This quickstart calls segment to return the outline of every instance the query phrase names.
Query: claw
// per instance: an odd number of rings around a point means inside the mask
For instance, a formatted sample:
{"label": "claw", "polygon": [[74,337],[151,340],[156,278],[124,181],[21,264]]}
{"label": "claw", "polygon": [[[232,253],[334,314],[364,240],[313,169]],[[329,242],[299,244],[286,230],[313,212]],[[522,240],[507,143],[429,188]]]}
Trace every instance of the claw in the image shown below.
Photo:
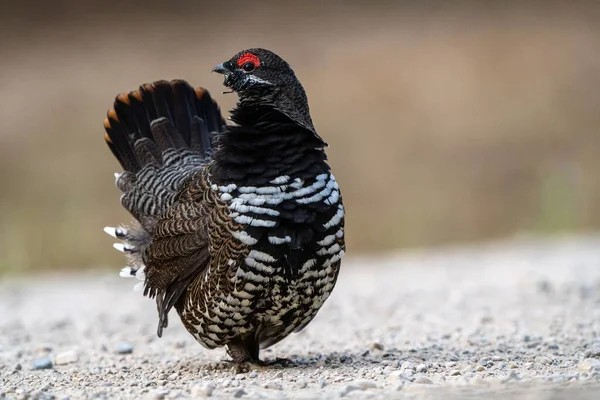
{"label": "claw", "polygon": [[132,270],[131,267],[126,267],[122,269],[121,268],[120,275],[121,277],[126,278],[131,278],[135,276],[132,274]]}
{"label": "claw", "polygon": [[118,227],[106,227],[102,230],[106,233],[114,238],[118,238],[119,239],[123,238],[127,235],[127,231],[125,229]]}
{"label": "claw", "polygon": [[129,252],[133,251],[133,248],[126,245],[122,243],[114,243],[113,246],[115,249],[121,252]]}

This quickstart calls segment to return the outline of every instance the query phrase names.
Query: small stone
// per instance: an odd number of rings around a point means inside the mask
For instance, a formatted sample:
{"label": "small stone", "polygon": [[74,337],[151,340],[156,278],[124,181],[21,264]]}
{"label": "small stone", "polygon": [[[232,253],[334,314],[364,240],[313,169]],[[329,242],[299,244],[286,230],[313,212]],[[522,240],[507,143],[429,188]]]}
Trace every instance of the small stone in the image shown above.
{"label": "small stone", "polygon": [[579,365],[579,371],[583,373],[587,373],[592,372],[597,370],[600,371],[600,360],[593,358],[585,358]]}
{"label": "small stone", "polygon": [[350,384],[345,386],[344,387],[340,392],[340,397],[344,397],[345,396],[349,393],[353,391],[361,390],[360,387]]}
{"label": "small stone", "polygon": [[427,366],[424,364],[418,364],[416,368],[416,372],[424,373],[427,372]]}
{"label": "small stone", "polygon": [[452,370],[449,372],[449,376],[456,376],[461,375],[461,372],[460,371],[455,369],[456,370]]}
{"label": "small stone", "polygon": [[169,393],[169,391],[164,389],[158,389],[160,390],[156,390],[152,395],[153,399],[158,400],[163,400]]}
{"label": "small stone", "polygon": [[198,384],[193,386],[191,390],[191,396],[194,397],[210,397],[212,394],[215,388],[215,384],[211,382],[207,382],[209,383]]}
{"label": "small stone", "polygon": [[246,393],[244,389],[243,388],[239,388],[241,389],[237,389],[233,394],[234,399],[235,398],[239,398],[243,397]]}
{"label": "small stone", "polygon": [[56,355],[55,357],[55,361],[54,361],[56,365],[64,365],[77,362],[78,360],[78,355],[76,351],[74,350],[70,350],[68,351],[62,352]]}
{"label": "small stone", "polygon": [[51,369],[53,368],[53,364],[49,357],[41,357],[36,359],[35,359],[33,363],[33,369],[38,370],[47,369]]}
{"label": "small stone", "polygon": [[278,390],[283,390],[282,385],[276,382],[267,382],[263,387],[267,389]]}
{"label": "small stone", "polygon": [[171,374],[166,378],[169,380],[175,380],[179,377],[179,373],[176,372]]}
{"label": "small stone", "polygon": [[494,355],[493,357],[492,355],[492,361],[496,362],[500,361],[504,361],[504,358],[503,357],[498,355]]}
{"label": "small stone", "polygon": [[484,366],[480,365],[478,365],[476,369],[476,371],[481,372],[486,370],[486,368]]}
{"label": "small stone", "polygon": [[401,369],[406,370],[414,370],[414,367],[412,362],[408,361],[403,361],[401,365]]}
{"label": "small stone", "polygon": [[536,361],[540,363],[541,364],[547,365],[552,364],[552,360],[550,358],[543,356],[541,357],[536,357]]}
{"label": "small stone", "polygon": [[116,353],[119,354],[131,354],[133,351],[133,346],[130,344],[126,342],[121,342],[123,343],[119,343],[116,349]]}
{"label": "small stone", "polygon": [[585,352],[585,356],[589,358],[598,357],[600,357],[600,343],[593,343],[593,344],[589,346]]}
{"label": "small stone", "polygon": [[320,387],[323,388],[326,386],[327,386],[327,382],[326,379],[322,379],[320,382]]}
{"label": "small stone", "polygon": [[517,364],[514,362],[509,362],[509,365],[508,363],[509,368],[514,369],[518,368],[518,364]]}
{"label": "small stone", "polygon": [[299,380],[301,381],[297,381],[294,385],[294,388],[299,389],[303,389],[307,387],[307,382],[303,380]]}
{"label": "small stone", "polygon": [[433,384],[433,381],[427,377],[425,376],[419,376],[415,378],[414,382],[420,384]]}
{"label": "small stone", "polygon": [[384,346],[381,344],[376,342],[371,345],[371,350],[375,350],[382,351],[384,350]]}
{"label": "small stone", "polygon": [[357,386],[362,390],[364,390],[378,387],[376,382],[365,380],[358,380],[352,383]]}
{"label": "small stone", "polygon": [[387,380],[388,382],[393,383],[407,381],[412,381],[411,377],[407,375],[407,373],[400,371],[396,370],[398,371],[394,371],[388,375]]}
{"label": "small stone", "polygon": [[511,371],[509,375],[500,382],[504,382],[503,383],[511,381],[519,381],[520,379],[519,375],[515,372],[517,371]]}
{"label": "small stone", "polygon": [[455,366],[456,366],[456,362],[446,362],[445,365],[446,368],[451,368]]}

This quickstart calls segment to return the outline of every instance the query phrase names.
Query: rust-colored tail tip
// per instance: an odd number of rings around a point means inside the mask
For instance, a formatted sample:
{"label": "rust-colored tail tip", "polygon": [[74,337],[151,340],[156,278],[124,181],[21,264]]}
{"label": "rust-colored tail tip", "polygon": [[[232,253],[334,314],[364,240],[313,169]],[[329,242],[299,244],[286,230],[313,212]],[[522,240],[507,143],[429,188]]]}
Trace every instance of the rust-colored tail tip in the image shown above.
{"label": "rust-colored tail tip", "polygon": [[117,101],[119,101],[127,105],[131,105],[131,104],[128,93],[122,93],[117,96]]}
{"label": "rust-colored tail tip", "polygon": [[137,101],[141,102],[143,101],[141,93],[139,90],[137,90],[130,92],[129,95],[130,96],[136,99]]}
{"label": "rust-colored tail tip", "polygon": [[110,109],[107,114],[108,115],[108,119],[111,119],[116,121],[119,122],[119,119],[117,115],[115,110],[114,109]]}
{"label": "rust-colored tail tip", "polygon": [[194,91],[198,100],[202,99],[206,92],[206,90],[202,88],[195,88]]}
{"label": "rust-colored tail tip", "polygon": [[154,85],[149,83],[147,83],[142,86],[145,91],[152,92],[154,91]]}

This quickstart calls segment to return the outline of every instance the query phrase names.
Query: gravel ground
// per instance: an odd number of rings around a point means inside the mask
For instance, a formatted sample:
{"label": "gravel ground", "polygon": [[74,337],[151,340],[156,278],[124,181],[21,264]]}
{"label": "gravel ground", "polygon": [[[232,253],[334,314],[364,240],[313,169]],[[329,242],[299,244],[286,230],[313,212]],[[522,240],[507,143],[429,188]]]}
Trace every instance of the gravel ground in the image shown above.
{"label": "gravel ground", "polygon": [[277,367],[235,375],[223,350],[206,351],[185,332],[175,314],[162,340],[155,336],[157,318],[154,303],[130,289],[135,282],[118,278],[118,268],[113,275],[88,274],[43,276],[0,283],[0,398],[55,398],[59,399],[100,398],[182,399],[203,397],[263,399],[354,398],[384,399],[403,398],[597,398],[600,391],[600,237],[553,240],[524,239],[468,248],[452,248],[347,259],[337,287],[317,318],[302,332],[263,352],[266,360],[281,356],[295,361],[294,367]]}

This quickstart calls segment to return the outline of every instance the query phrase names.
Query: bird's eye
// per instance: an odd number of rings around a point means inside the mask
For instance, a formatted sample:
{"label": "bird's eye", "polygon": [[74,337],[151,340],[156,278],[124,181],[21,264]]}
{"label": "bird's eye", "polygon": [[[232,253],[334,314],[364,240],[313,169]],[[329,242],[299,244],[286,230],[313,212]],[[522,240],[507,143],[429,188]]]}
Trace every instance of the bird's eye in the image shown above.
{"label": "bird's eye", "polygon": [[255,64],[251,62],[247,62],[242,65],[242,69],[247,72],[250,72],[254,70],[255,68]]}

